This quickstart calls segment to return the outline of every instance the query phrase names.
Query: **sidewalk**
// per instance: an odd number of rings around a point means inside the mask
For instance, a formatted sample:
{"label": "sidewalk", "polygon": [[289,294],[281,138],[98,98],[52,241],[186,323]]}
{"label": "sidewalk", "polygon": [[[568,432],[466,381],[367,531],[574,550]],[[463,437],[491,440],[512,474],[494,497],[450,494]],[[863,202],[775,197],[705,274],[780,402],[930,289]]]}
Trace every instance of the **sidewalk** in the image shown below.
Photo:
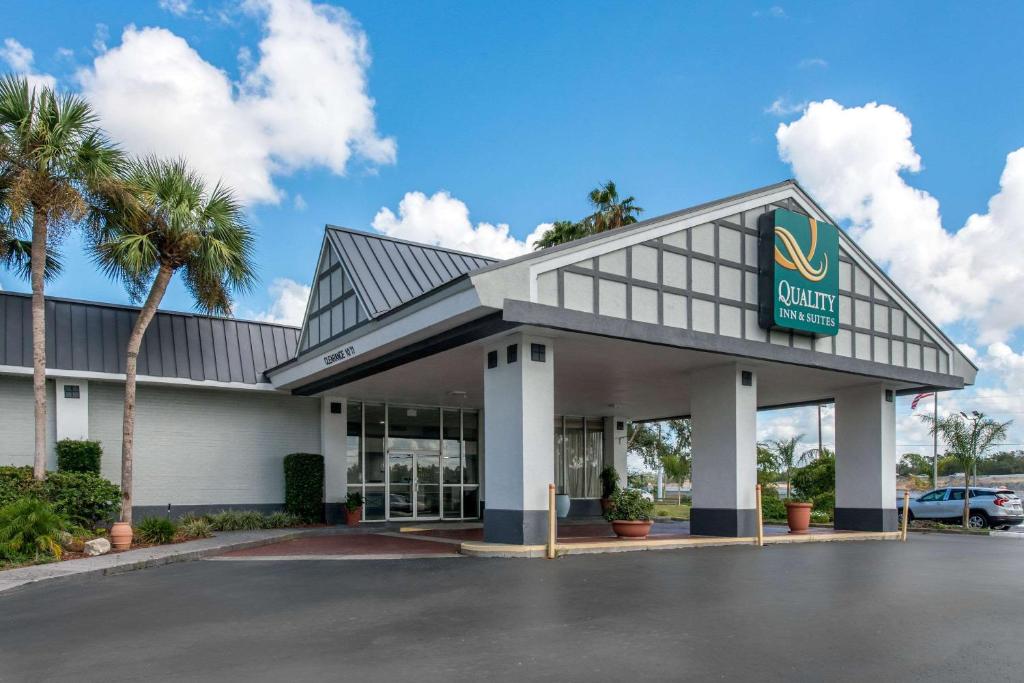
{"label": "sidewalk", "polygon": [[99,556],[0,571],[0,593],[22,586],[43,581],[82,581],[94,577],[115,574],[150,567],[196,560],[230,551],[260,546],[270,543],[311,536],[357,533],[362,531],[343,527],[317,527],[309,528],[221,532],[210,538],[107,554]]}

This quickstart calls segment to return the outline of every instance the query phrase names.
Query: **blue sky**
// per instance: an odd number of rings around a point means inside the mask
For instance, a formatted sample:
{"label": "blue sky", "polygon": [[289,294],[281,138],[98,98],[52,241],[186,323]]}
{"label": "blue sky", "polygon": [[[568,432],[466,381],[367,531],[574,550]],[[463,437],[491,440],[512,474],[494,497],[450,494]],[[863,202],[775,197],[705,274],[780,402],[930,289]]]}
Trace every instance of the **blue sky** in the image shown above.
{"label": "blue sky", "polygon": [[[439,213],[468,206],[469,227],[509,225],[510,236],[522,240],[544,222],[583,215],[587,190],[611,177],[652,216],[796,175],[815,194],[843,207],[842,190],[828,185],[835,173],[805,160],[820,151],[814,130],[848,127],[852,137],[897,128],[901,117],[913,125],[910,142],[921,169],[910,173],[905,158],[851,157],[846,164],[897,164],[884,181],[863,190],[868,199],[924,191],[942,206],[939,228],[951,237],[998,193],[1008,154],[1024,145],[1023,55],[1018,43],[1024,8],[1018,3],[833,3],[417,2],[345,2],[341,13],[311,9],[306,0],[252,0],[248,2],[22,2],[7,8],[1,33],[8,64],[92,97],[133,151],[174,148],[206,125],[189,124],[171,140],[156,140],[154,116],[174,116],[175,106],[149,98],[132,119],[139,90],[116,91],[137,82],[125,30],[151,55],[166,47],[170,72],[182,65],[180,48],[193,51],[188,63],[221,70],[235,97],[248,88],[266,110],[258,123],[297,112],[295,127],[260,142],[267,183],[246,193],[258,241],[261,287],[238,302],[239,315],[281,314],[282,277],[301,286],[311,275],[325,222],[365,229],[388,226],[398,234],[423,236],[398,208],[406,192],[449,193],[432,205]],[[956,341],[970,344],[994,370],[986,378],[1008,419],[1024,391],[1020,319],[988,331],[963,301],[942,323]],[[290,102],[289,87],[326,72],[319,61],[305,57],[301,40],[331,42],[330,24],[367,48],[355,67],[336,54],[325,57],[338,76],[337,103],[365,97],[364,108],[337,127],[309,102]],[[66,243],[68,271],[48,289],[53,295],[126,302],[120,287],[96,274],[73,238]],[[928,265],[908,263],[882,246],[871,253],[894,273],[918,281],[946,279],[938,254]],[[879,215],[836,212],[825,206],[871,245],[883,244]],[[248,142],[231,112],[212,106],[195,121],[216,121],[239,150]],[[367,142],[369,153],[333,151],[324,160],[301,136],[301,128],[354,149]],[[791,164],[781,159],[777,128],[804,118],[807,124],[791,143]],[[1024,286],[1018,270],[979,293],[999,312],[999,293]],[[165,299],[165,308],[190,309],[186,292],[176,285]],[[842,108],[813,117],[806,107],[830,99]],[[28,284],[0,271],[0,287],[25,291]],[[865,124],[852,113],[875,101],[896,111],[864,110]],[[242,85],[254,71],[270,79],[270,85]],[[949,292],[936,291],[929,300],[936,311]],[[277,36],[279,44],[261,47],[261,40]],[[923,227],[918,241],[936,242]],[[336,132],[355,124],[356,134]],[[394,220],[378,218],[386,207]]]}

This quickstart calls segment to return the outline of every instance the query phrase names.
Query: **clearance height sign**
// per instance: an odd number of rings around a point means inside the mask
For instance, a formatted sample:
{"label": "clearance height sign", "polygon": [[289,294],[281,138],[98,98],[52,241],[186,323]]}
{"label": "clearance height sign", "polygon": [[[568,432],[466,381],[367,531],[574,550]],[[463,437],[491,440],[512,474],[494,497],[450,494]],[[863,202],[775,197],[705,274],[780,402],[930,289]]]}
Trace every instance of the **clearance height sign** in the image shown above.
{"label": "clearance height sign", "polygon": [[838,273],[839,269],[838,246],[838,231],[835,226],[783,209],[777,209],[759,217],[759,324],[766,329],[780,328],[816,335],[835,335],[838,331]]}

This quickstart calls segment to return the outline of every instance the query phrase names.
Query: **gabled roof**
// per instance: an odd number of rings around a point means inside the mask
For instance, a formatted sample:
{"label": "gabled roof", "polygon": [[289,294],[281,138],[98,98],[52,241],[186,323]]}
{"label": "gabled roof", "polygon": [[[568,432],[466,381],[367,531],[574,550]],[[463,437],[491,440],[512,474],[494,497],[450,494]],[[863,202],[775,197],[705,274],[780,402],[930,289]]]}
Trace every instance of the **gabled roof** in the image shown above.
{"label": "gabled roof", "polygon": [[326,232],[327,238],[341,260],[370,318],[375,318],[425,293],[467,273],[497,262],[495,259],[430,245],[419,244],[381,235],[328,225]]}
{"label": "gabled roof", "polygon": [[[299,329],[277,324],[158,310],[144,337],[138,363],[138,373],[143,376],[251,384],[267,383],[264,371],[294,356],[298,341]],[[46,297],[46,352],[48,369],[117,374],[125,373],[125,347],[139,308],[128,306]],[[0,366],[32,367],[30,295],[0,291]]]}

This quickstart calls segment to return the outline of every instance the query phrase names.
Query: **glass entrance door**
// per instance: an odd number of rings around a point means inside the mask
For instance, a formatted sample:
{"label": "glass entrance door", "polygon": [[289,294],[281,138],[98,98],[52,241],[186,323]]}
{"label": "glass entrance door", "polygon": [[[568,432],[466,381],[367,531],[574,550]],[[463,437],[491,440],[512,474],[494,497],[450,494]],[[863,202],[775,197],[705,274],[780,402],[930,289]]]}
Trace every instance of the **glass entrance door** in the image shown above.
{"label": "glass entrance door", "polygon": [[436,453],[401,452],[391,451],[388,455],[389,462],[388,475],[388,519],[419,518],[417,519],[436,519],[440,517],[441,488],[440,477],[440,455]]}

